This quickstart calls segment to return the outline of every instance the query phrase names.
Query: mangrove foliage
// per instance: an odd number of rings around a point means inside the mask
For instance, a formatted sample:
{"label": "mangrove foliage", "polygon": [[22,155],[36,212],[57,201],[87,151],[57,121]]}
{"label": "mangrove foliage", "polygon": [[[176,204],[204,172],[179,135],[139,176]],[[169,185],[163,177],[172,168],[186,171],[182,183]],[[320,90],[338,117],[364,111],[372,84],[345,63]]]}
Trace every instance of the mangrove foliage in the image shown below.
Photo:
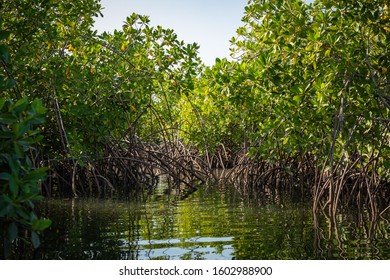
{"label": "mangrove foliage", "polygon": [[250,195],[255,189],[274,196],[281,192],[301,195],[313,202],[313,213],[323,212],[332,217],[346,206],[365,207],[373,220],[388,213],[390,198],[390,79],[390,20],[388,0],[335,1],[331,0],[318,0],[310,4],[297,0],[249,0],[240,27],[231,42],[232,59],[216,59],[214,66],[206,67],[198,56],[198,44],[181,41],[173,30],[150,25],[148,16],[133,14],[124,20],[122,29],[100,34],[93,28],[94,19],[101,15],[102,8],[98,0],[61,1],[57,0],[0,0],[0,204],[1,238],[8,244],[18,238],[39,246],[38,234],[50,225],[50,221],[36,217],[33,202],[43,196],[74,196],[118,194],[125,196],[136,190],[154,189],[161,173],[167,175],[172,187],[185,195],[207,181],[222,184],[234,184],[243,195]]}

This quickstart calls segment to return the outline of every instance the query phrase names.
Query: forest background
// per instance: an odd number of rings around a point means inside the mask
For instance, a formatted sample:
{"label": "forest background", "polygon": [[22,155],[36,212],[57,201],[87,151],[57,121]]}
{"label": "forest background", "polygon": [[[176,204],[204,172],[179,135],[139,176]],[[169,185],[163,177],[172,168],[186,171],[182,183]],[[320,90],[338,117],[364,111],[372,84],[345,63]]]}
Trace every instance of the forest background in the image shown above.
{"label": "forest background", "polygon": [[[160,173],[169,174],[173,187],[193,189],[195,185],[210,181],[233,184],[245,195],[256,189],[297,193],[310,197],[313,202],[313,212],[320,212],[333,217],[342,207],[365,207],[372,218],[380,217],[389,210],[390,126],[389,64],[390,27],[389,8],[385,0],[340,1],[318,0],[311,4],[293,0],[249,0],[242,23],[231,43],[232,60],[218,59],[212,67],[204,66],[198,55],[198,44],[185,44],[172,30],[150,25],[148,16],[133,14],[127,18],[121,30],[98,35],[93,28],[94,18],[101,14],[101,6],[97,0],[77,0],[69,3],[55,0],[4,1],[0,2],[0,139],[0,233],[6,247],[19,238],[39,247],[39,233],[50,225],[50,219],[36,217],[33,203],[45,196],[78,196],[115,191],[125,195],[134,190],[153,188]],[[216,168],[225,171],[216,175]]]}

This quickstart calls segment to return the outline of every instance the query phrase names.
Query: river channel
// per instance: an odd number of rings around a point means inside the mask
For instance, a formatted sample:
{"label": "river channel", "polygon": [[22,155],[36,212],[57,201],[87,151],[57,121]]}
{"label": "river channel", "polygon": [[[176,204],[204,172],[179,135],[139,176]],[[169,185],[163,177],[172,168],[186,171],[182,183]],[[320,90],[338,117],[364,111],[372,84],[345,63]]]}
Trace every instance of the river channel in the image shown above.
{"label": "river channel", "polygon": [[365,219],[366,215],[357,211],[340,214],[337,218],[337,229],[330,229],[328,220],[324,215],[313,219],[310,202],[297,199],[268,198],[254,201],[245,198],[233,188],[225,187],[204,186],[185,197],[176,196],[174,192],[170,192],[166,184],[160,183],[157,188],[142,199],[138,198],[117,199],[109,198],[48,199],[39,205],[38,212],[54,220],[51,228],[45,231],[40,249],[33,254],[34,259],[102,259],[109,260],[128,259],[137,260],[158,259],[167,260],[190,259],[208,260],[254,259],[390,259],[390,225],[384,218],[374,222]]}

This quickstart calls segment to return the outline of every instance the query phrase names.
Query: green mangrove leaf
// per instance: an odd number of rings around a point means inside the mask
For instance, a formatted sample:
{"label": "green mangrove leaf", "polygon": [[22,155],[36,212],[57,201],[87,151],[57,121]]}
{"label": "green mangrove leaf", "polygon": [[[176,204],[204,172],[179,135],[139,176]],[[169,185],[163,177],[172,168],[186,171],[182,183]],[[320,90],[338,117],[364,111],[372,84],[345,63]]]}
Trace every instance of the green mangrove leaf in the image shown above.
{"label": "green mangrove leaf", "polygon": [[48,228],[52,223],[53,222],[49,219],[37,219],[39,220],[34,220],[32,223],[32,229],[35,231],[42,231]]}
{"label": "green mangrove leaf", "polygon": [[35,231],[32,231],[31,234],[31,241],[34,248],[38,248],[40,245],[40,239],[38,235]]}
{"label": "green mangrove leaf", "polygon": [[11,174],[5,172],[1,172],[3,173],[0,173],[0,180],[9,181],[9,180],[11,176]]}
{"label": "green mangrove leaf", "polygon": [[8,227],[8,238],[11,242],[15,240],[17,238],[18,234],[18,230],[17,226],[15,222],[11,222],[9,226]]}

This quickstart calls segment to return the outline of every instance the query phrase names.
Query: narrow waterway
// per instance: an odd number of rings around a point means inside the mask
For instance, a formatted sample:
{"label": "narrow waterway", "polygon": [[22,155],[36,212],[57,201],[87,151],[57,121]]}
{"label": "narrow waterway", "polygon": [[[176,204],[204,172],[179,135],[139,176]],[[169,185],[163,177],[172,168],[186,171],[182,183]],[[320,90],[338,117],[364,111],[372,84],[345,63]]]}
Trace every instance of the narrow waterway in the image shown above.
{"label": "narrow waterway", "polygon": [[31,255],[37,259],[177,259],[368,259],[390,259],[390,248],[389,244],[390,224],[383,219],[373,223],[365,219],[365,214],[356,211],[339,215],[337,229],[330,229],[328,220],[323,215],[314,223],[310,202],[296,201],[279,197],[266,198],[259,200],[248,200],[231,188],[204,186],[183,198],[168,189],[167,184],[161,183],[155,190],[144,198],[112,199],[85,198],[71,199],[50,199],[39,205],[39,211],[53,220],[53,226],[44,233],[41,248]]}

